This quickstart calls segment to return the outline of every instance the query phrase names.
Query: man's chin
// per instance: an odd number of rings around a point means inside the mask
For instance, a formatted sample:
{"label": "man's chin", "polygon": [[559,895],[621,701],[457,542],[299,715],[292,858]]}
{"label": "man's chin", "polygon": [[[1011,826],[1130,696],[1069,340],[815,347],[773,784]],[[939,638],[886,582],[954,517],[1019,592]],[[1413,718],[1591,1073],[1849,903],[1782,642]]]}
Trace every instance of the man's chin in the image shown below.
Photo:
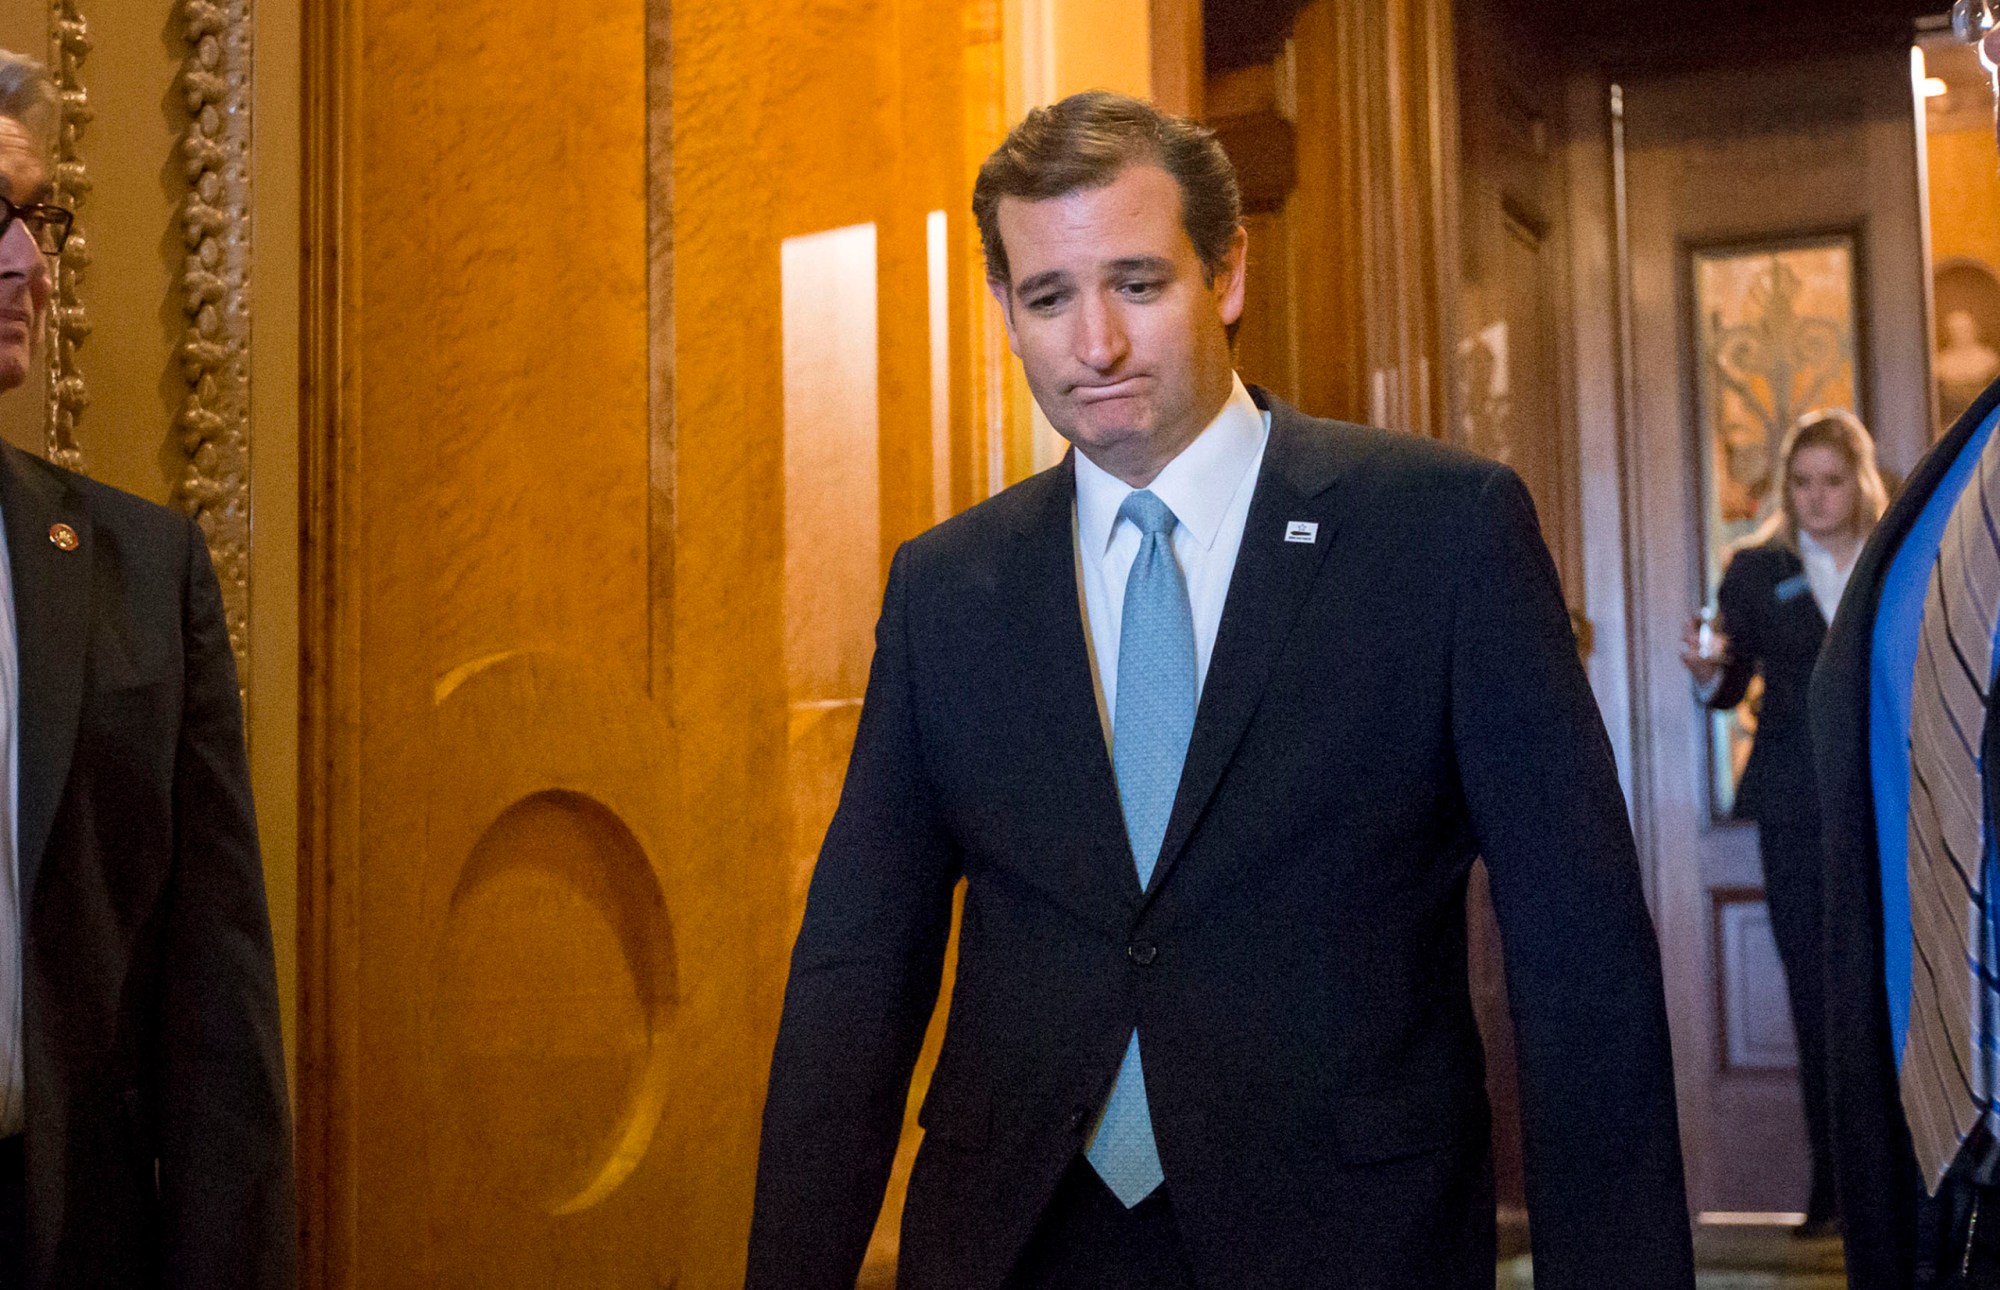
{"label": "man's chin", "polygon": [[1109,448],[1149,436],[1149,427],[1141,409],[1128,400],[1118,400],[1117,403],[1128,406],[1113,407],[1101,404],[1079,410],[1072,420],[1072,432],[1067,436],[1076,442],[1096,447]]}

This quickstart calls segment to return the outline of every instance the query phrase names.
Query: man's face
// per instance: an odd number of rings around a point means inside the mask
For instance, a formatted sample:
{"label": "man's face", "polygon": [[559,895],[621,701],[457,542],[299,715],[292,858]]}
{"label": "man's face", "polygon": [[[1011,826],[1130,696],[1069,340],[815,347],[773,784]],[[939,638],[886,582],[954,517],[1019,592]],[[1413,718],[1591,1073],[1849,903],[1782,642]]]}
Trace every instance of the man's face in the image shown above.
{"label": "man's face", "polygon": [[1009,336],[1035,398],[1052,425],[1092,461],[1136,488],[1144,486],[1210,422],[1228,398],[1233,373],[1225,327],[1239,318],[1243,303],[1245,236],[1239,229],[1221,269],[1210,282],[1182,222],[1180,190],[1169,173],[1156,165],[1127,166],[1110,184],[1037,202],[1003,197],[996,214],[1013,281],[990,284],[1006,315]]}
{"label": "man's face", "polygon": [[[47,265],[30,232],[16,220],[0,236],[0,393],[10,390],[27,381],[35,338],[40,334],[50,295],[50,280]],[[47,200],[50,177],[41,143],[20,121],[0,114],[0,194],[18,206]]]}

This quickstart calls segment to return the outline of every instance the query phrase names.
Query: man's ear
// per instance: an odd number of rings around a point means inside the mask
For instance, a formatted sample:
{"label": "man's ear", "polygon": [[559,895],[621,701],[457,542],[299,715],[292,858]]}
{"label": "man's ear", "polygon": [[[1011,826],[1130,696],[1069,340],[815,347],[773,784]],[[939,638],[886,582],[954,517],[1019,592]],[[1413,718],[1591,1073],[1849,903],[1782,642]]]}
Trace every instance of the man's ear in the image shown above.
{"label": "man's ear", "polygon": [[53,293],[53,275],[45,259],[34,267],[29,282],[29,294],[31,315],[30,326],[31,345],[40,346],[46,334],[46,323]]}
{"label": "man's ear", "polygon": [[990,292],[1000,308],[1008,335],[1010,350],[1018,357],[1021,351],[1015,328],[1012,305],[1011,284],[988,277],[987,284]]}
{"label": "man's ear", "polygon": [[1219,318],[1225,327],[1234,325],[1240,318],[1244,307],[1247,273],[1247,230],[1239,225],[1234,232],[1221,264],[1215,273],[1211,288],[1215,295]]}

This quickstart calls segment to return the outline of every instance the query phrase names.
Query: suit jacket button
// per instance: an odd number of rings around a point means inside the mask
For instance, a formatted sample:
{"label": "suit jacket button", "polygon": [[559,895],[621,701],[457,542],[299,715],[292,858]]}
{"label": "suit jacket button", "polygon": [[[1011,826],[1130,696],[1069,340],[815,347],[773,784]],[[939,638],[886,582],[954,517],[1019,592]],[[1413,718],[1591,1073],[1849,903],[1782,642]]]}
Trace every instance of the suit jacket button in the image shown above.
{"label": "suit jacket button", "polygon": [[1151,965],[1156,959],[1158,950],[1156,944],[1148,940],[1135,940],[1128,945],[1128,957],[1135,963],[1141,966]]}

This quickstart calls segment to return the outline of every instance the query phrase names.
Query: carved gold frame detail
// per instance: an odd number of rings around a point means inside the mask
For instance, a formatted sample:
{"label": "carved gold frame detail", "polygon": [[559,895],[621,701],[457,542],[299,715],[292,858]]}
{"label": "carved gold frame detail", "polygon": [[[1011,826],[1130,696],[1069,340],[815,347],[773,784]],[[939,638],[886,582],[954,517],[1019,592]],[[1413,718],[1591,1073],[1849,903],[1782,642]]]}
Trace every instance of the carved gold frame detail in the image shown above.
{"label": "carved gold frame detail", "polygon": [[[90,260],[86,235],[78,228],[54,263],[54,297],[47,324],[47,403],[45,419],[45,452],[51,462],[80,472],[85,464],[76,433],[77,423],[90,398],[77,361],[77,350],[91,330],[79,289]],[[49,0],[49,65],[59,93],[53,185],[55,200],[77,212],[91,188],[81,152],[81,137],[94,115],[81,80],[81,69],[93,45],[77,0]]]}
{"label": "carved gold frame detail", "polygon": [[[188,118],[175,145],[188,189],[177,212],[187,254],[178,285],[186,324],[177,348],[185,390],[172,430],[184,462],[171,490],[174,504],[198,521],[206,537],[221,586],[227,626],[240,681],[248,676],[250,585],[250,127],[252,40],[250,0],[177,0],[175,12],[185,49],[177,80]],[[90,398],[76,353],[91,329],[81,289],[90,258],[87,238],[79,228],[56,261],[47,348],[46,454],[52,462],[82,472],[86,465],[75,427]],[[80,0],[50,0],[50,67],[59,92],[54,181],[56,199],[75,212],[92,188],[81,150],[81,139],[94,114],[80,76],[92,43]]]}
{"label": "carved gold frame detail", "polygon": [[250,192],[251,0],[181,0],[178,10],[186,52],[179,80],[189,117],[179,145],[188,188],[180,212],[187,256],[181,275],[182,306],[188,322],[178,350],[186,387],[174,430],[185,461],[173,492],[175,503],[202,525],[221,585],[227,625],[240,681],[247,679],[250,596]]}

